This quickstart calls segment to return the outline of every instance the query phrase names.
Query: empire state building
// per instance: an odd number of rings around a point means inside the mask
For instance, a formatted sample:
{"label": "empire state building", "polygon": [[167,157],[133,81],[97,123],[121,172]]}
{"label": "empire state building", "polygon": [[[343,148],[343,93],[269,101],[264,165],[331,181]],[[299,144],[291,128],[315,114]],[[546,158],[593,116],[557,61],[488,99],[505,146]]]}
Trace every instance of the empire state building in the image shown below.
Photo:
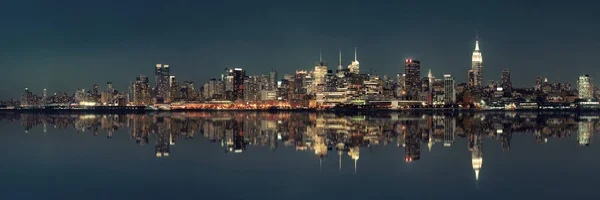
{"label": "empire state building", "polygon": [[475,50],[473,51],[472,58],[472,67],[469,71],[468,77],[470,86],[481,87],[483,86],[483,81],[482,60],[482,55],[479,48],[479,43],[478,38],[476,39]]}

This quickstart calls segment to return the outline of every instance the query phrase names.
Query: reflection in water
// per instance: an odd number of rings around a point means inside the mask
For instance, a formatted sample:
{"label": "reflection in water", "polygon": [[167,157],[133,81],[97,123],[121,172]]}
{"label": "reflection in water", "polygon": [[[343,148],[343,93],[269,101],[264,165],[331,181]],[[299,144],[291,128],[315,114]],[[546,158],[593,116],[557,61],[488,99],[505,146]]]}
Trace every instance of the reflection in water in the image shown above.
{"label": "reflection in water", "polygon": [[274,152],[281,145],[294,148],[298,151],[313,151],[321,164],[330,152],[337,152],[339,169],[343,168],[342,157],[347,154],[352,160],[355,174],[358,168],[361,147],[369,147],[396,143],[399,148],[404,148],[404,162],[414,162],[421,159],[421,145],[427,145],[427,151],[432,151],[437,143],[449,149],[457,138],[466,138],[468,142],[468,149],[471,153],[472,165],[476,181],[483,164],[483,156],[482,147],[484,138],[497,140],[504,151],[509,151],[513,132],[534,133],[537,143],[545,143],[550,138],[566,138],[577,131],[577,142],[583,146],[589,146],[598,126],[599,118],[572,113],[561,114],[515,113],[478,113],[440,114],[376,113],[363,114],[357,113],[350,114],[287,112],[219,112],[166,113],[132,114],[42,114],[3,112],[0,116],[0,120],[7,120],[13,122],[20,122],[26,133],[35,126],[42,125],[44,134],[48,128],[63,129],[72,127],[80,132],[91,132],[97,136],[100,130],[104,131],[108,139],[112,138],[114,133],[120,129],[128,130],[130,138],[140,145],[147,145],[152,137],[155,142],[155,157],[169,157],[170,147],[176,144],[179,138],[194,139],[197,133],[206,139],[221,145],[226,153],[243,153],[248,145],[264,146]]}

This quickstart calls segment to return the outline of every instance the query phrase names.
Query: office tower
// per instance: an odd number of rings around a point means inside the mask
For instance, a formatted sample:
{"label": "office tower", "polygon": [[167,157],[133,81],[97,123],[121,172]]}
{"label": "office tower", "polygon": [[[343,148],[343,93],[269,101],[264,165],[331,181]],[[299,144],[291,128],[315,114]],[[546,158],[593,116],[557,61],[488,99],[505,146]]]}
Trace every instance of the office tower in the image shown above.
{"label": "office tower", "polygon": [[133,91],[133,96],[134,104],[137,105],[146,105],[150,104],[151,100],[150,89],[148,83],[148,77],[144,76],[141,76],[137,77],[132,89]]}
{"label": "office tower", "polygon": [[170,92],[169,97],[170,101],[175,101],[181,98],[181,92],[179,84],[175,76],[171,76],[170,79]]}
{"label": "office tower", "polygon": [[155,84],[156,96],[157,100],[161,100],[165,101],[169,99],[168,96],[170,93],[170,86],[169,82],[170,74],[170,70],[169,65],[156,64],[155,73],[155,79],[156,83]]}
{"label": "office tower", "polygon": [[338,83],[337,85],[338,79],[335,74],[333,74],[332,70],[328,70],[328,71],[325,77],[325,92],[335,92],[337,89]]}
{"label": "office tower", "polygon": [[454,79],[449,74],[445,74],[444,77],[444,103],[447,104],[455,104],[456,102],[455,83]]}
{"label": "office tower", "polygon": [[503,69],[501,79],[501,85],[504,91],[512,92],[512,84],[511,80],[510,73],[509,69]]}
{"label": "office tower", "polygon": [[[479,39],[477,36],[476,40],[475,49],[473,52],[472,59],[472,66],[471,70],[473,70],[472,74],[473,72],[472,86],[477,87],[482,87],[483,81],[482,60],[482,55],[479,48]],[[469,76],[470,74],[472,72],[469,72]]]}
{"label": "office tower", "polygon": [[418,92],[420,91],[420,61],[417,60],[407,59],[405,61],[405,89],[408,101],[409,100],[417,100],[418,96]]}
{"label": "office tower", "polygon": [[582,75],[584,76],[580,76],[578,80],[578,88],[579,98],[584,99],[590,99],[594,98],[593,93],[593,89],[592,78],[588,75]]}
{"label": "office tower", "polygon": [[225,84],[226,88],[225,90],[227,94],[227,99],[233,101],[243,99],[243,83],[246,76],[245,74],[245,70],[244,70],[240,68],[235,68],[233,69],[226,69],[227,77],[226,83]]}
{"label": "office tower", "polygon": [[357,50],[355,46],[354,58],[356,58],[352,62],[348,67],[350,73],[355,74],[359,74],[359,63],[357,59]]}
{"label": "office tower", "polygon": [[402,73],[398,73],[397,75],[395,91],[396,97],[399,98],[403,96],[405,91],[405,82],[406,74]]}
{"label": "office tower", "polygon": [[270,88],[268,89],[272,90],[276,90],[277,88],[278,75],[277,71],[273,70],[272,71],[271,70],[269,74]]}
{"label": "office tower", "polygon": [[313,73],[313,86],[314,90],[311,91],[316,92],[321,92],[323,91],[317,88],[319,88],[323,86],[325,81],[325,76],[327,73],[327,67],[325,63],[323,62],[322,55],[320,55],[320,60],[318,64],[316,65],[315,65]]}
{"label": "office tower", "polygon": [[254,76],[249,76],[249,77],[245,79],[243,85],[244,89],[243,94],[244,94],[243,98],[245,102],[249,102],[258,101],[260,96],[261,86],[260,81],[261,83],[261,81],[260,77]]}

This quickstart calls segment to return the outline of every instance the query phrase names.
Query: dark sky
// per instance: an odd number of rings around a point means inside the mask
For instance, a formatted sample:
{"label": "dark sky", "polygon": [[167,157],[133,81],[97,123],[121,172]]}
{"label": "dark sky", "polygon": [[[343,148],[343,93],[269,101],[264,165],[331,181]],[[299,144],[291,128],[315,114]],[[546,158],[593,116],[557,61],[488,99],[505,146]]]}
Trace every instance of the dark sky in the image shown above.
{"label": "dark sky", "polygon": [[44,87],[50,92],[63,91],[74,92],[78,87],[89,88],[96,83],[103,89],[106,81],[113,81],[117,89],[124,90],[129,82],[139,75],[152,76],[155,63],[170,63],[172,73],[180,80],[192,80],[200,84],[212,77],[217,77],[227,66],[245,68],[249,75],[264,73],[273,68],[283,73],[291,73],[296,69],[310,69],[319,58],[319,48],[323,50],[324,58],[331,68],[337,68],[337,52],[340,47],[344,53],[343,66],[350,64],[353,46],[358,46],[358,55],[362,71],[393,74],[403,71],[403,59],[409,57],[421,60],[423,77],[429,68],[437,78],[448,72],[460,82],[465,82],[473,50],[476,30],[480,30],[485,80],[499,80],[501,68],[510,68],[515,86],[529,86],[535,83],[535,76],[545,76],[551,81],[575,83],[576,77],[585,73],[597,78],[600,74],[596,58],[600,52],[600,16],[597,12],[600,4],[593,1],[516,0],[490,1],[451,1],[445,0],[379,1],[338,0],[332,1],[265,1],[259,0],[179,1],[138,0],[132,1],[84,1],[12,0],[3,2],[0,8],[0,66],[4,75],[0,80],[0,99],[18,97],[25,86],[40,94]]}

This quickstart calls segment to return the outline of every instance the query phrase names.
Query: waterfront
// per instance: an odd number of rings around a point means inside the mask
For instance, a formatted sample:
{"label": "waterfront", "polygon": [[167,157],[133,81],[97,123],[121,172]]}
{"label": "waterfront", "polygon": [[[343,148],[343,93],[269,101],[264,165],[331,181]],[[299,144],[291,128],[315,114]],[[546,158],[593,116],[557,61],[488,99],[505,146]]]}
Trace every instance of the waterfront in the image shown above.
{"label": "waterfront", "polygon": [[600,150],[593,142],[600,126],[600,118],[593,114],[566,112],[562,113],[514,112],[443,113],[359,112],[249,112],[151,112],[140,114],[46,113],[0,112],[1,139],[4,149],[1,154],[5,164],[0,169],[2,179],[1,196],[5,199],[116,199],[189,199],[193,198],[220,199],[337,199],[394,198],[434,199],[449,198],[474,199],[561,199],[599,197],[593,187],[600,177],[595,171],[600,167],[600,161],[596,158]]}

